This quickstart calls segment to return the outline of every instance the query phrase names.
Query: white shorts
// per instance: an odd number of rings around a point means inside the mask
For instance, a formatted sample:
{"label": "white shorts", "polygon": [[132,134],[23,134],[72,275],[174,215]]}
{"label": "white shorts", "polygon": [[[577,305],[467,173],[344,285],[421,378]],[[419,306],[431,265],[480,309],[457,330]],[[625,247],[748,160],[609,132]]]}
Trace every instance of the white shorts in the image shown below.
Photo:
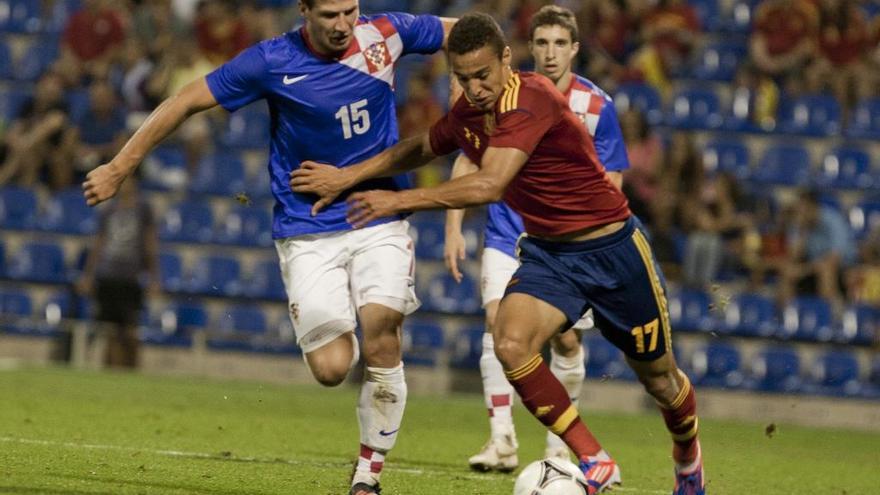
{"label": "white shorts", "polygon": [[[504,295],[508,283],[519,266],[518,260],[499,250],[492,248],[484,248],[481,263],[481,293],[483,308],[491,302],[500,300]],[[594,325],[591,308],[571,327],[580,330],[591,329]]]}
{"label": "white shorts", "polygon": [[415,260],[412,240],[408,233],[409,224],[405,221],[395,221],[358,230],[306,235],[276,240],[275,244],[280,260],[282,275],[289,302],[289,311],[298,344],[304,352],[310,352],[355,328],[358,308],[369,303],[380,304],[406,315],[415,311],[420,305],[414,290],[414,274]]}

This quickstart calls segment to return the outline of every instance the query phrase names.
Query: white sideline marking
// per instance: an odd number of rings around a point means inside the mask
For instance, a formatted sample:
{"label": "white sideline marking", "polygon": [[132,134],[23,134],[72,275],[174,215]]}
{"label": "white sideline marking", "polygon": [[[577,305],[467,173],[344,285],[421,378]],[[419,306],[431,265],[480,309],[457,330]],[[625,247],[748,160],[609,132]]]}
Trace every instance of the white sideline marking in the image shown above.
{"label": "white sideline marking", "polygon": [[[347,461],[333,462],[309,461],[275,458],[240,457],[233,455],[213,454],[209,453],[159,449],[139,448],[126,446],[67,442],[0,436],[0,442],[94,450],[105,450],[131,452],[142,452],[171,457],[225,460],[232,460],[240,462],[269,463],[296,465],[306,465],[327,468],[348,466],[352,463]],[[510,475],[500,475],[488,473],[480,474],[465,473],[441,468],[433,468],[429,471],[413,468],[397,467],[393,465],[385,466],[385,471],[391,471],[424,476],[449,475],[470,480],[507,479]],[[614,488],[612,493],[617,492],[626,492],[636,494],[668,494],[663,490],[649,490],[631,487],[618,486]]]}

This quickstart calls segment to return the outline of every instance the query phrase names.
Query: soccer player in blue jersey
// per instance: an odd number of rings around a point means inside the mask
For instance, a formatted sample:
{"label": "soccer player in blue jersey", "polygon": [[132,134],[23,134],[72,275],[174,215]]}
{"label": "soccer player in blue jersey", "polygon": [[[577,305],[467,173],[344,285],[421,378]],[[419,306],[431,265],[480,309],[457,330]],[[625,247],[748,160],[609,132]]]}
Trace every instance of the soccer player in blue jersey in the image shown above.
{"label": "soccer player in blue jersey", "polygon": [[[360,356],[354,330],[358,321],[362,330],[366,374],[357,409],[360,431],[360,451],[350,493],[356,495],[377,494],[384,458],[396,441],[407,397],[400,347],[400,328],[404,317],[420,305],[413,291],[414,253],[402,214],[378,219],[365,229],[354,230],[346,220],[344,199],[328,205],[319,215],[311,216],[315,196],[291,192],[288,175],[306,159],[343,166],[360,162],[395,144],[398,138],[393,89],[394,67],[400,57],[409,53],[432,53],[441,49],[454,20],[398,13],[360,16],[358,0],[301,0],[299,7],[306,24],[301,28],[252,46],[210,74],[187,85],[178,94],[161,103],[116,157],[89,173],[83,187],[88,205],[95,205],[115,195],[122,183],[154,147],[191,115],[219,105],[231,112],[261,98],[268,102],[271,118],[271,141],[268,167],[275,201],[273,231],[297,341],[316,380],[326,386],[340,385]],[[354,189],[400,190],[411,187],[406,176],[373,180]]]}
{"label": "soccer player in blue jersey", "polygon": [[[516,242],[524,230],[521,217],[503,202],[489,204],[481,264],[481,293],[486,315],[486,326],[480,363],[485,403],[489,413],[490,439],[477,454],[469,458],[470,467],[479,471],[512,471],[518,464],[516,435],[511,410],[514,392],[494,351],[493,329],[499,304],[508,283],[519,265],[515,252]],[[629,165],[616,111],[610,97],[593,83],[571,71],[571,64],[579,49],[577,24],[573,12],[562,7],[549,5],[539,10],[530,21],[530,50],[534,59],[536,72],[547,76],[567,98],[571,108],[581,119],[594,141],[599,158],[612,182],[620,189],[622,185],[622,173]],[[576,406],[585,375],[584,356],[581,344],[581,331],[593,327],[592,313],[588,312],[574,326],[574,330],[558,334],[551,339],[551,370],[564,386]],[[454,278],[461,281],[458,261],[465,257],[465,244],[461,229],[464,210],[447,210],[446,229],[445,261]],[[548,431],[544,456],[569,459],[569,449],[558,436]],[[462,153],[456,160],[452,174],[453,178],[475,171],[479,168]],[[619,468],[614,463],[607,473],[614,483],[620,483]]]}

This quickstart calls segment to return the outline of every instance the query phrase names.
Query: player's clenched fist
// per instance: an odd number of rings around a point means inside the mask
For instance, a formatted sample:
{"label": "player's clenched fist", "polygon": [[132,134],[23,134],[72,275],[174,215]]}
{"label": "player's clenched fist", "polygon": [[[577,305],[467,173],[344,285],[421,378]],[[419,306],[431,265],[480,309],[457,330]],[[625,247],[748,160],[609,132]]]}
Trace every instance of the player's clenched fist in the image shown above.
{"label": "player's clenched fist", "polygon": [[126,177],[126,175],[118,170],[111,162],[100,166],[88,173],[83,184],[84,194],[86,201],[89,206],[94,206],[102,202],[115,196]]}

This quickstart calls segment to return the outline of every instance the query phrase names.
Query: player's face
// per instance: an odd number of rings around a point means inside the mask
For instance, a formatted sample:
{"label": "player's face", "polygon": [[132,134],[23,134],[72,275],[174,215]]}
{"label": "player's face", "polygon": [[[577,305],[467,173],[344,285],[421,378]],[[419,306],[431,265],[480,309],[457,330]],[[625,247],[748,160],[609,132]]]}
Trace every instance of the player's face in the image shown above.
{"label": "player's face", "polygon": [[536,28],[532,39],[528,45],[535,61],[535,71],[548,77],[555,82],[570,71],[572,61],[579,49],[579,43],[572,40],[571,33],[563,27],[558,25],[545,25]]}
{"label": "player's face", "polygon": [[353,32],[359,13],[359,7],[358,0],[313,0],[313,7],[309,8],[304,2],[300,1],[300,10],[302,15],[306,20],[306,27],[311,43],[319,53],[330,55],[338,54],[347,50],[353,39]]}
{"label": "player's face", "polygon": [[490,111],[501,94],[510,74],[509,64],[511,55],[509,47],[505,47],[501,59],[490,45],[486,45],[476,50],[463,54],[450,53],[450,64],[455,75],[469,101],[482,110]]}

